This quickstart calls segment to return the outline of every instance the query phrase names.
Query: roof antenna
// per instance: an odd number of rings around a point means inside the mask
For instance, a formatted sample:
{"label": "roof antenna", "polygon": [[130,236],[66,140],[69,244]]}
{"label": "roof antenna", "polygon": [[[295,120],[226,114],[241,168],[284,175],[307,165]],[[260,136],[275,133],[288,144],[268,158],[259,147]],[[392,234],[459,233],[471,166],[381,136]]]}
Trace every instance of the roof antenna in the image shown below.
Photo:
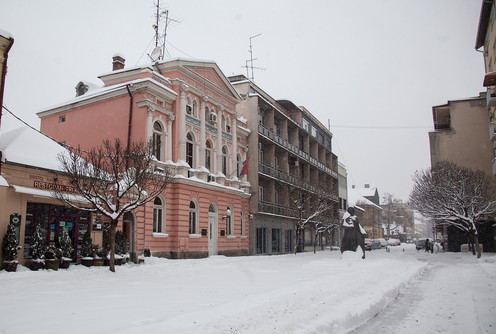
{"label": "roof antenna", "polygon": [[[163,10],[160,9],[160,0],[157,0],[156,7],[156,15],[155,13],[156,22],[152,26],[155,31],[155,47],[149,56],[153,62],[159,61],[164,59],[165,51],[166,53],[165,47],[166,43],[167,29],[170,22],[180,22],[174,19],[169,18],[169,12],[167,9]],[[161,19],[165,17],[163,31],[163,35],[160,34]]]}
{"label": "roof antenna", "polygon": [[[257,60],[257,58],[253,58],[252,39],[253,39],[261,35],[262,34],[259,34],[252,36],[249,38],[250,42],[249,51],[250,55],[250,59],[248,60],[246,60],[246,65],[242,67],[245,67],[247,71],[247,77],[252,81],[254,81],[254,69],[265,70],[265,68],[255,67],[253,65],[255,60]],[[251,68],[251,78],[249,71]]]}

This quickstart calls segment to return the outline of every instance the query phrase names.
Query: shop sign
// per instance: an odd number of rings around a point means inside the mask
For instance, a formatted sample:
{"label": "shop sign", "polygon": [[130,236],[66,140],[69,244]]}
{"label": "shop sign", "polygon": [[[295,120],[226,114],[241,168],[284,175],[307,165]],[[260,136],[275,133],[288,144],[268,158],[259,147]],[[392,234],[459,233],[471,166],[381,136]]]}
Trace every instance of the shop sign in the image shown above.
{"label": "shop sign", "polygon": [[53,177],[45,177],[41,175],[31,174],[30,173],[29,178],[33,180],[33,187],[39,189],[69,193],[78,193],[77,188],[68,184],[55,183]]}

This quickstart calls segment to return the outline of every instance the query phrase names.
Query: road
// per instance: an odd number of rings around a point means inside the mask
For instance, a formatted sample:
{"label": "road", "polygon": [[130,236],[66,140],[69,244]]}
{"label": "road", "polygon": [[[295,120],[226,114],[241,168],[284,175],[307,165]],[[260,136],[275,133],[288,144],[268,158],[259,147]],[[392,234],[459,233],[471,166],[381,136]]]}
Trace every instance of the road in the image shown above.
{"label": "road", "polygon": [[423,333],[496,333],[496,291],[494,263],[494,254],[477,260],[474,256],[463,253],[449,253],[429,254],[421,251],[418,255],[419,261],[427,261],[428,265],[425,271],[411,284],[401,289],[400,293],[392,303],[364,325],[351,333],[357,334],[384,333]]}

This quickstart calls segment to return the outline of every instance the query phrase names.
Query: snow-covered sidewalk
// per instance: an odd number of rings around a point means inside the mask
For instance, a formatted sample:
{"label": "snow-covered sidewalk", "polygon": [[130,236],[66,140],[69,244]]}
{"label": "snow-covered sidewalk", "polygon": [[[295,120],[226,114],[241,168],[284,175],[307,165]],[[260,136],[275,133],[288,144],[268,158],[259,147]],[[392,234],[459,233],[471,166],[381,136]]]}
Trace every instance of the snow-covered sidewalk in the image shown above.
{"label": "snow-covered sidewalk", "polygon": [[398,298],[393,302],[379,315],[353,333],[357,334],[380,333],[400,334],[457,333],[496,333],[496,256],[483,253],[483,257],[478,260],[470,254],[464,253],[451,253],[437,254],[419,253],[419,259],[429,263],[421,279],[402,290]]}
{"label": "snow-covered sidewalk", "polygon": [[[24,268],[16,273],[0,272],[0,333],[244,333],[345,333],[368,321],[386,307],[405,289],[416,284],[429,267],[428,257],[446,258],[449,263],[454,258],[446,254],[429,254],[417,253],[413,245],[402,245],[387,253],[383,249],[367,252],[366,261],[351,253],[343,256],[338,252],[326,251],[294,255],[241,257],[231,258],[218,256],[205,259],[173,260],[147,258],[145,264],[120,266],[114,274],[104,267],[91,267],[73,266],[68,270],[32,272]],[[474,270],[484,269],[488,274],[480,275],[478,284],[485,285],[494,281],[495,257],[484,257],[478,261],[470,255],[458,254],[474,263]],[[486,298],[489,303],[495,299],[493,295]]]}

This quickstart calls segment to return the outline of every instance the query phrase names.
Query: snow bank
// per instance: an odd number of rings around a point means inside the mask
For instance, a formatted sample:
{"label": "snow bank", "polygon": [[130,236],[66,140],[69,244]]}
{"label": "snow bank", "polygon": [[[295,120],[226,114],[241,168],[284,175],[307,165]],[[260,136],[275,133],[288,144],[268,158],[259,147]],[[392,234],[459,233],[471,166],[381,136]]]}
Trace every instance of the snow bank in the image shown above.
{"label": "snow bank", "polygon": [[350,254],[326,251],[293,255],[237,257],[214,256],[206,259],[174,260],[146,258],[143,265],[128,264],[117,268],[117,273],[110,273],[106,267],[71,266],[68,270],[33,272],[21,267],[17,273],[0,272],[0,322],[5,333],[89,333],[164,333],[322,333],[343,333],[365,322],[386,307],[398,294],[400,289],[418,277],[426,266],[426,262],[418,261],[416,251],[411,248],[402,253],[403,247],[396,247],[390,254],[380,250],[368,252],[365,260]]}

